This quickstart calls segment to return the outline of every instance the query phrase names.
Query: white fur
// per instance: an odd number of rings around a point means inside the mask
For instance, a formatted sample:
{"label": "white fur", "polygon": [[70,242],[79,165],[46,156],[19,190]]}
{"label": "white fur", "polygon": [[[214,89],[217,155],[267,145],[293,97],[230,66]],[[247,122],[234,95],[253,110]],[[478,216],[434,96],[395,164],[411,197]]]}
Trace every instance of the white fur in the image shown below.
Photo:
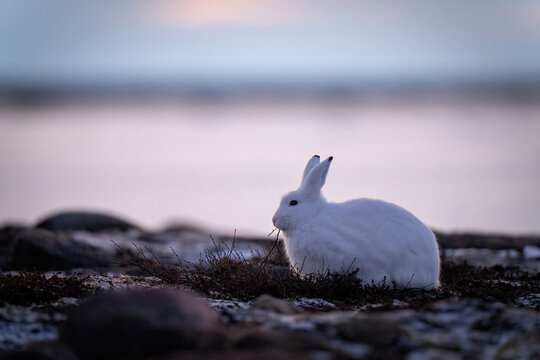
{"label": "white fur", "polygon": [[[388,284],[395,282],[398,286],[430,289],[439,286],[439,275],[440,259],[438,246],[433,232],[408,211],[398,206],[381,200],[369,199],[358,199],[340,203],[327,202],[321,195],[321,189],[324,184],[332,159],[331,157],[319,163],[319,156],[314,156],[308,163],[299,189],[284,196],[273,218],[274,225],[284,232],[286,252],[292,266],[299,270],[302,274],[330,272],[344,273],[350,270],[359,269],[357,275],[362,281],[379,283],[384,281]],[[290,205],[291,200],[295,200],[299,203],[294,206]]]}

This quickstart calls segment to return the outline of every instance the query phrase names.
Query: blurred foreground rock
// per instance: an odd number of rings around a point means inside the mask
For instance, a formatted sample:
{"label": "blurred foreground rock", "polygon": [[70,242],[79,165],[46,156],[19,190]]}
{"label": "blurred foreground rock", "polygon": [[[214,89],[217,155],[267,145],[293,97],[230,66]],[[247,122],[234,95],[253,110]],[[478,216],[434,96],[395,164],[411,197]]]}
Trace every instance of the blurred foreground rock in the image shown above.
{"label": "blurred foreground rock", "polygon": [[106,292],[88,300],[68,314],[69,318],[61,330],[59,339],[74,350],[81,359],[136,359],[180,349],[214,350],[222,348],[225,342],[224,329],[218,313],[202,301],[189,294],[179,291],[160,289],[162,290],[138,290]]}
{"label": "blurred foreground rock", "polygon": [[73,351],[65,346],[57,342],[40,342],[42,343],[31,344],[27,348],[4,353],[0,355],[1,360],[80,360]]}

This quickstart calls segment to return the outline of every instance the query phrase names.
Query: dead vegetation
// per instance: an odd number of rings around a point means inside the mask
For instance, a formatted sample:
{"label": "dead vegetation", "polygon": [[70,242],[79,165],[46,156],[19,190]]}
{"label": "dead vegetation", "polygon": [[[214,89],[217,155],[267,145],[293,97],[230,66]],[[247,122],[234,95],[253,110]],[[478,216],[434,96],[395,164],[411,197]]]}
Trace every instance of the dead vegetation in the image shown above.
{"label": "dead vegetation", "polygon": [[84,283],[84,279],[79,276],[68,276],[64,277],[54,274],[48,277],[43,272],[22,272],[17,274],[0,274],[0,303],[7,303],[20,305],[41,304],[56,300],[65,297],[71,297],[80,298],[88,294],[92,290]]}
{"label": "dead vegetation", "polygon": [[[457,264],[443,258],[441,269],[441,286],[438,290],[408,289],[398,288],[390,283],[366,283],[356,277],[356,270],[352,269],[348,273],[343,275],[328,273],[303,276],[283,266],[283,258],[274,254],[253,253],[248,260],[232,246],[215,243],[213,249],[206,251],[205,255],[196,263],[187,263],[179,260],[176,266],[160,263],[149,251],[138,248],[138,256],[130,259],[129,264],[168,283],[186,286],[211,297],[228,299],[251,300],[262,294],[268,294],[281,298],[318,298],[332,302],[339,308],[359,307],[372,304],[378,304],[377,309],[393,309],[403,301],[410,307],[420,308],[437,300],[459,297],[475,298],[491,302],[515,303],[518,298],[540,292],[540,276],[522,273],[515,269],[509,269],[498,266],[491,268],[476,268],[465,263]],[[273,246],[270,253],[278,251],[279,246]]]}

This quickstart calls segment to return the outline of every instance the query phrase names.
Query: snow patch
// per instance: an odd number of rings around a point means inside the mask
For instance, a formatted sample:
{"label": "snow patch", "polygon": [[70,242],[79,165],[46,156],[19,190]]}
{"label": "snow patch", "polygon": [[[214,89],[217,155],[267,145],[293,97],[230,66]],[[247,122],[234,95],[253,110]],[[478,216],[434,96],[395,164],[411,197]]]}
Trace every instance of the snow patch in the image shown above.
{"label": "snow patch", "polygon": [[332,303],[323,299],[317,298],[298,298],[293,301],[293,304],[297,306],[316,307],[335,307],[335,304]]}
{"label": "snow patch", "polygon": [[526,245],[523,249],[523,257],[528,260],[535,259],[540,259],[540,247],[530,245]]}
{"label": "snow patch", "polygon": [[217,299],[212,299],[208,298],[206,300],[209,306],[213,307],[214,309],[222,311],[225,310],[244,310],[250,307],[252,302],[246,301],[233,300]]}

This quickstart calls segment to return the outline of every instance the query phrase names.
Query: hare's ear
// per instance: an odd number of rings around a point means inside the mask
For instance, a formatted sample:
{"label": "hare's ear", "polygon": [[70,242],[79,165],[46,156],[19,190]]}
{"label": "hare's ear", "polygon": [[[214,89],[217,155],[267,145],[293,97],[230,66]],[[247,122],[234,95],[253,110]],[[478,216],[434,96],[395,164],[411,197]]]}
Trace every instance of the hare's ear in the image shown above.
{"label": "hare's ear", "polygon": [[325,160],[316,166],[310,171],[302,185],[303,188],[316,192],[320,191],[324,184],[327,176],[330,165],[334,157],[330,157]]}
{"label": "hare's ear", "polygon": [[314,155],[308,162],[304,170],[302,179],[301,183],[301,187],[304,184],[309,173],[315,166],[319,164],[320,158],[320,156],[318,155]]}

